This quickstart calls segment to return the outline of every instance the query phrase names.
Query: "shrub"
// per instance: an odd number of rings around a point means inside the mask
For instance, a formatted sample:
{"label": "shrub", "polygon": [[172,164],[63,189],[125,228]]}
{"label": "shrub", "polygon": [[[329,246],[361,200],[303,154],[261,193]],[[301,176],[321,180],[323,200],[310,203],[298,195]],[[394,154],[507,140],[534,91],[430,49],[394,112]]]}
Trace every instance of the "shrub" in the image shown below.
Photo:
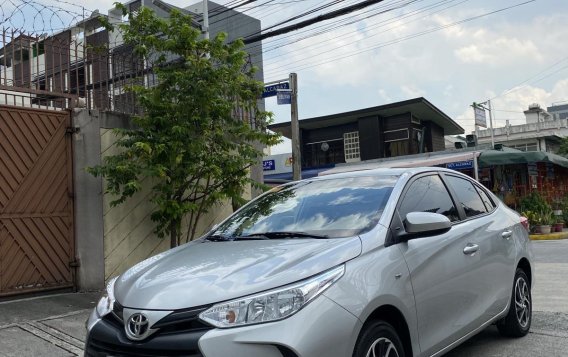
{"label": "shrub", "polygon": [[[549,225],[555,223],[555,219],[551,205],[547,201],[539,192],[535,191],[521,199],[521,209],[524,215],[529,221],[530,225]],[[566,202],[568,203],[568,199]]]}

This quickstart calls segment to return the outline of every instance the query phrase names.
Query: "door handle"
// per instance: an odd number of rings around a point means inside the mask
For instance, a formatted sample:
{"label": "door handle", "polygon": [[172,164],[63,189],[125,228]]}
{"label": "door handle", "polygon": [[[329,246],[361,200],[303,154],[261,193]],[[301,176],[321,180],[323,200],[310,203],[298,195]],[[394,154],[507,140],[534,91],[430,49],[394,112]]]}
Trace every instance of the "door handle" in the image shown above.
{"label": "door handle", "polygon": [[479,250],[479,246],[480,245],[468,243],[470,244],[467,244],[463,251],[464,254],[469,255],[473,255]]}
{"label": "door handle", "polygon": [[510,230],[505,230],[504,232],[503,230],[501,237],[502,235],[502,238],[509,240],[511,237],[513,232]]}

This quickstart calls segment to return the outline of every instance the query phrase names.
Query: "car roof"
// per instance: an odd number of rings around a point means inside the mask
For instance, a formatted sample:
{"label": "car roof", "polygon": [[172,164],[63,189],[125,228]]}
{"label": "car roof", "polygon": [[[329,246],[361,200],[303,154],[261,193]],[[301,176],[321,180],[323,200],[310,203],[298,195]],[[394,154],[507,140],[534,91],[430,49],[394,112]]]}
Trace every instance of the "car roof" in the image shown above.
{"label": "car roof", "polygon": [[424,172],[446,172],[460,175],[464,175],[454,170],[444,168],[436,167],[413,167],[411,168],[380,168],[354,171],[331,174],[315,177],[308,180],[319,180],[343,178],[359,177],[370,176],[401,176],[404,174],[408,174],[410,176]]}

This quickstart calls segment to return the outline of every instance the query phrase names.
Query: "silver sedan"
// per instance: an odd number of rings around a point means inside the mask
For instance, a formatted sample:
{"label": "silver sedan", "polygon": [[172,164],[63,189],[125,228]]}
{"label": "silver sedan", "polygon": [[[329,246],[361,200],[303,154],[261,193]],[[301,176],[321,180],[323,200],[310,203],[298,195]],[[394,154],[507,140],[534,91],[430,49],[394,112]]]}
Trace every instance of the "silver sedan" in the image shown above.
{"label": "silver sedan", "polygon": [[148,259],[110,281],[106,292],[87,322],[86,356],[145,356],[318,357],[371,357],[437,356],[443,354],[491,324],[496,324],[503,336],[520,338],[529,332],[532,313],[531,288],[534,278],[526,219],[507,207],[487,189],[468,177],[451,170],[432,168],[382,169],[338,174],[295,182],[275,188],[252,201],[198,240]]}

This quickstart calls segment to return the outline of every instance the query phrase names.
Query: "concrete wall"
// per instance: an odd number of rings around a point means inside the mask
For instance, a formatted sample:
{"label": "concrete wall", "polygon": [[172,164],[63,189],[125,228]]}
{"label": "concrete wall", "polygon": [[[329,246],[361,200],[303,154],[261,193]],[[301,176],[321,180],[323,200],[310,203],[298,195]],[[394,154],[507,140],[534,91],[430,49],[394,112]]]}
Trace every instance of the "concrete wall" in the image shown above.
{"label": "concrete wall", "polygon": [[80,110],[73,113],[72,118],[72,125],[79,131],[73,135],[73,171],[75,197],[74,201],[75,213],[75,227],[76,255],[79,259],[80,265],[77,270],[77,279],[79,291],[100,290],[104,285],[103,227],[102,209],[102,180],[94,177],[85,171],[85,168],[95,166],[100,163],[100,138],[98,117],[93,116],[86,110]]}

